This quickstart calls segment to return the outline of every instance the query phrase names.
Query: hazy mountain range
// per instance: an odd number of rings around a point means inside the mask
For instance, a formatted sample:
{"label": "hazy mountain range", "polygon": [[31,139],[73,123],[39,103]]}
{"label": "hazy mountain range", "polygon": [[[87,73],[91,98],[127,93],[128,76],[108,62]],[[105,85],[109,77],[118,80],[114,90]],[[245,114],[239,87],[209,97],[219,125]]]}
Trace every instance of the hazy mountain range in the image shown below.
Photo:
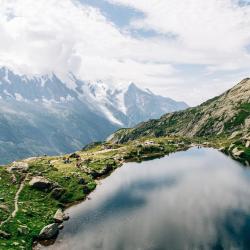
{"label": "hazy mountain range", "polygon": [[0,163],[4,163],[25,157],[44,154],[59,154],[74,151],[82,147],[83,145],[93,141],[102,140],[117,129],[123,127],[133,126],[138,123],[153,118],[159,118],[162,114],[184,109],[188,107],[184,102],[177,102],[172,99],[153,94],[150,90],[142,90],[132,83],[125,88],[113,88],[101,81],[93,82],[85,82],[78,79],[73,75],[69,73],[70,85],[61,80],[54,74],[31,77],[17,74],[5,67],[0,69]]}

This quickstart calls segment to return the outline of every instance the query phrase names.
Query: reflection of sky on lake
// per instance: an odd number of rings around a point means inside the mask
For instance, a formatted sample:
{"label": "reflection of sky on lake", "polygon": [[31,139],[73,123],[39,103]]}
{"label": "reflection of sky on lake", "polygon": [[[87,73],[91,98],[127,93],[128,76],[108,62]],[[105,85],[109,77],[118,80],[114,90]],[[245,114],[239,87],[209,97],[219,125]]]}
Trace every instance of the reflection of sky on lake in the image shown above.
{"label": "reflection of sky on lake", "polygon": [[249,170],[242,167],[237,163],[216,150],[210,149],[200,149],[194,148],[185,152],[181,152],[156,160],[140,163],[129,163],[117,170],[109,177],[102,181],[95,192],[90,195],[92,199],[69,209],[71,219],[67,222],[55,245],[49,247],[48,249],[65,250],[131,250],[198,249],[250,249],[250,181]]}

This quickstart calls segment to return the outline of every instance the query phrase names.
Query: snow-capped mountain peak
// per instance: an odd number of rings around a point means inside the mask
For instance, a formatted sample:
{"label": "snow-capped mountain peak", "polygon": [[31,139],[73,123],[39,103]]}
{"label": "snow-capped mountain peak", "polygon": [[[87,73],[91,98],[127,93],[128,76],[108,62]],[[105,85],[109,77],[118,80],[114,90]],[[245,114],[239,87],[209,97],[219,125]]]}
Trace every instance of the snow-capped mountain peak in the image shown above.
{"label": "snow-capped mountain peak", "polygon": [[[20,102],[34,102],[43,104],[54,103],[61,103],[78,102],[88,106],[93,112],[108,119],[110,122],[120,126],[130,126],[142,121],[152,118],[157,118],[164,113],[175,111],[180,109],[187,108],[186,104],[176,102],[170,98],[166,98],[155,95],[149,90],[141,90],[136,84],[132,82],[126,87],[121,87],[117,88],[111,87],[111,85],[100,80],[93,82],[87,82],[79,80],[71,73],[68,74],[71,84],[63,81],[53,73],[45,75],[28,76],[17,74],[5,67],[6,68],[0,68],[0,95],[2,100],[14,100]],[[69,85],[76,86],[73,88],[69,88]]]}
{"label": "snow-capped mountain peak", "polygon": [[77,150],[85,144],[97,140],[102,140],[119,128],[124,127],[132,126],[139,122],[153,118],[158,118],[164,113],[185,108],[187,105],[183,103],[178,103],[173,100],[153,94],[151,91],[143,90],[132,83],[125,87],[114,87],[104,81],[86,82],[76,78],[72,73],[69,73],[67,80],[63,80],[55,74],[28,76],[19,74],[7,68],[0,68],[0,158],[2,163],[15,160],[15,159],[38,154],[56,154],[69,152]]}

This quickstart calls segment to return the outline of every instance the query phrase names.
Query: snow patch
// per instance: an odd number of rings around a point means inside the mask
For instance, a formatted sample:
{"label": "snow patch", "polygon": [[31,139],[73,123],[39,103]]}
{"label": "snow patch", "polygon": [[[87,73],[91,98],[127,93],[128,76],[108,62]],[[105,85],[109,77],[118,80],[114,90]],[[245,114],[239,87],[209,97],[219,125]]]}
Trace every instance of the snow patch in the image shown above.
{"label": "snow patch", "polygon": [[3,92],[6,96],[13,97],[5,88]]}
{"label": "snow patch", "polygon": [[25,100],[21,94],[17,93],[13,94],[15,95],[15,99],[18,101],[25,101]]}
{"label": "snow patch", "polygon": [[8,83],[11,84],[11,81],[9,79],[9,71],[6,67],[5,70],[5,75],[3,79]]}
{"label": "snow patch", "polygon": [[125,94],[127,90],[126,89],[122,89],[124,90],[119,91],[117,95],[116,96],[116,102],[118,110],[122,112],[125,116],[127,113],[127,108],[125,104]]}
{"label": "snow patch", "polygon": [[110,110],[109,110],[104,106],[102,106],[101,109],[106,117],[108,119],[113,123],[117,124],[121,126],[125,125],[121,122],[121,121],[114,117],[114,116]]}

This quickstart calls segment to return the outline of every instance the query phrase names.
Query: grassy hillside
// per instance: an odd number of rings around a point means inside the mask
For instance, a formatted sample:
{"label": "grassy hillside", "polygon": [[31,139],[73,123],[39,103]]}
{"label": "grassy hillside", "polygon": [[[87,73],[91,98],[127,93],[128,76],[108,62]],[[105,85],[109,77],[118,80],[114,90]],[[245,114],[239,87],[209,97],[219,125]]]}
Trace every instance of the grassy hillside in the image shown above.
{"label": "grassy hillside", "polygon": [[[192,141],[180,138],[173,140],[173,138],[154,138],[149,142],[145,139],[139,140],[135,142],[121,145],[115,145],[108,143],[97,143],[73,154],[56,157],[45,157],[32,158],[8,165],[0,168],[0,183],[1,187],[0,194],[0,250],[21,249],[32,249],[33,242],[37,240],[41,231],[45,226],[56,222],[54,216],[57,210],[61,208],[63,210],[67,207],[77,202],[84,200],[90,192],[94,190],[98,182],[98,180],[110,174],[118,167],[127,161],[141,161],[161,157],[174,151],[187,149],[190,145]],[[32,186],[31,181],[38,178],[48,182],[51,187],[45,188],[37,186]],[[17,205],[17,209],[15,213],[15,202]],[[22,168],[22,166],[27,166],[27,168]]]}
{"label": "grassy hillside", "polygon": [[42,157],[31,158],[4,166],[0,168],[0,249],[32,249],[33,242],[42,237],[41,230],[47,225],[52,224],[54,228],[59,229],[58,212],[60,218],[60,211],[77,202],[84,200],[91,191],[95,189],[98,180],[105,177],[126,161],[142,161],[160,157],[179,150],[184,150],[194,145],[199,145],[217,148],[221,151],[232,156],[236,160],[240,161],[246,165],[250,164],[250,79],[245,79],[229,91],[198,106],[184,111],[167,114],[156,120],[152,120],[140,124],[135,128],[119,130],[109,138],[108,142],[102,143],[95,143],[86,147],[81,151],[69,155],[50,157],[46,156]]}
{"label": "grassy hillside", "polygon": [[242,81],[234,87],[223,94],[208,101],[196,107],[187,109],[183,111],[171,113],[163,116],[160,119],[152,120],[140,124],[132,129],[122,129],[110,137],[109,140],[115,143],[122,143],[142,137],[147,136],[153,136],[158,137],[170,135],[174,135],[190,137],[213,137],[217,136],[224,137],[222,136],[230,137],[232,134],[239,137],[247,136],[250,132],[250,79],[248,78]]}

